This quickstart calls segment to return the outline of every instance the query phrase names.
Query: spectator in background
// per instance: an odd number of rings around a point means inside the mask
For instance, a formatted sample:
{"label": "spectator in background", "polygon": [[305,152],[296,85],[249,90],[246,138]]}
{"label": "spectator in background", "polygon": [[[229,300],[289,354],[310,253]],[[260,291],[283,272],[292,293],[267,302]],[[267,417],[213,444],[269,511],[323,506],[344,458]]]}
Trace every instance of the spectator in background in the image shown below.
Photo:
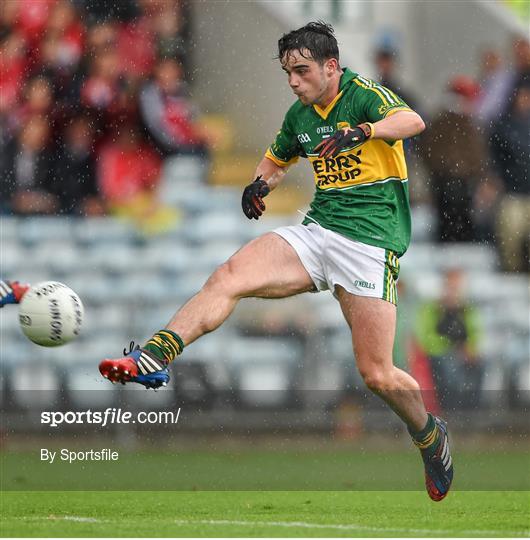
{"label": "spectator in background", "polygon": [[52,9],[46,27],[46,35],[53,38],[56,42],[57,47],[53,59],[53,67],[57,70],[63,73],[73,73],[76,69],[81,59],[85,46],[85,29],[81,22],[75,9],[70,0],[58,0]]}
{"label": "spectator in background", "polygon": [[0,115],[5,115],[18,103],[24,83],[27,68],[26,43],[21,33],[19,33],[8,27],[0,27]]}
{"label": "spectator in background", "polygon": [[382,85],[398,94],[413,110],[417,110],[417,98],[411,94],[408,89],[404,88],[396,73],[398,69],[397,64],[399,57],[399,53],[397,49],[389,45],[382,45],[375,51],[375,64],[377,71],[377,76],[378,80]]}
{"label": "spectator in background", "polygon": [[7,159],[6,160],[7,170],[2,172],[2,198],[8,201],[9,208],[12,213],[20,215],[51,214],[56,212],[58,208],[58,201],[53,192],[53,179],[52,170],[53,152],[50,147],[50,131],[47,120],[39,115],[28,120],[16,138],[6,148]]}
{"label": "spectator in background", "polygon": [[523,37],[515,37],[512,43],[512,54],[511,67],[503,67],[500,56],[494,49],[488,49],[483,52],[482,56],[480,81],[482,86],[481,96],[477,104],[477,115],[488,135],[493,125],[506,111],[517,87],[518,81],[530,75],[530,41]]}
{"label": "spectator in background", "polygon": [[473,195],[472,206],[472,220],[474,232],[474,239],[478,242],[487,244],[494,246],[496,242],[496,217],[498,213],[502,189],[502,183],[496,175],[490,173],[479,182]]}
{"label": "spectator in background", "polygon": [[2,2],[2,11],[7,3],[12,5],[15,27],[21,32],[28,44],[28,48],[32,50],[37,50],[40,41],[44,35],[47,22],[51,14],[53,7],[57,0],[29,0],[14,2],[8,0],[7,2]]}
{"label": "spectator in background", "polygon": [[186,43],[182,32],[183,20],[182,8],[179,2],[172,1],[164,3],[159,13],[154,17],[153,24],[155,35],[155,42],[158,58],[177,58],[183,64],[187,57],[187,52]]}
{"label": "spectator in background", "polygon": [[[117,24],[113,21],[107,20],[94,24],[88,28],[86,34],[86,53],[82,59],[80,70],[83,75],[80,87],[79,100],[84,107],[97,110],[99,112],[104,112],[111,107],[111,104],[117,101],[119,74],[117,54],[118,31]],[[100,123],[103,127],[108,119],[104,115],[100,115]]]}
{"label": "spectator in background", "polygon": [[[8,211],[15,206],[17,212],[43,213],[52,211],[52,207],[63,213],[101,213],[101,203],[95,195],[94,169],[101,151],[105,151],[104,162],[109,163],[108,145],[103,144],[124,121],[133,126],[131,139],[140,145],[138,152],[146,162],[137,164],[144,178],[150,177],[147,168],[150,163],[156,177],[160,162],[146,143],[138,141],[138,88],[152,72],[158,57],[185,57],[183,36],[187,26],[178,0],[138,0],[114,3],[101,0],[11,0],[0,7],[0,144],[0,169],[3,173],[1,210]],[[202,134],[188,114],[188,108],[181,125],[186,133],[179,151],[201,152]],[[41,148],[35,141],[37,134],[43,131],[36,117],[48,120],[46,139],[50,141],[60,140],[59,162],[52,163],[54,155],[45,143]],[[97,124],[89,126],[79,116],[79,104],[94,113]],[[173,102],[169,109],[170,124],[175,128],[180,112]],[[19,192],[15,185],[19,180],[29,188]],[[36,197],[39,188],[47,197]],[[48,161],[48,172],[40,165]],[[51,186],[52,171],[57,176]],[[32,122],[32,127],[25,128],[26,122]]]}
{"label": "spectator in background", "polygon": [[9,115],[9,125],[10,129],[13,133],[17,132],[27,123],[29,119],[35,116],[41,116],[47,118],[52,125],[53,119],[54,91],[50,80],[45,75],[37,75],[27,81],[24,90],[22,103],[17,107],[13,109]]}
{"label": "spectator in background", "polygon": [[96,171],[98,188],[101,195],[112,214],[131,219],[134,223],[148,232],[161,232],[174,223],[174,212],[162,206],[158,199],[158,190],[161,168],[161,159],[152,147],[142,140],[136,126],[130,123],[126,123],[118,127],[117,131],[110,136],[101,149]]}
{"label": "spectator in background", "polygon": [[118,51],[124,73],[133,81],[147,78],[152,71],[158,55],[162,52],[172,55],[178,53],[183,53],[179,37],[180,14],[179,5],[175,0],[137,0],[137,6],[139,10],[139,17],[123,25],[119,30]]}
{"label": "spectator in background", "polygon": [[0,11],[0,29],[7,29],[14,30],[17,26],[18,22],[18,18],[19,6],[17,2],[4,2]]}
{"label": "spectator in background", "polygon": [[503,64],[500,54],[494,49],[485,49],[481,55],[481,60],[479,80],[481,91],[477,103],[476,114],[487,135],[492,128],[492,124],[498,120],[504,111],[506,106],[506,100],[509,93],[510,79],[507,75],[507,71]]}
{"label": "spectator in background", "polygon": [[57,107],[65,106],[71,108],[78,104],[81,81],[81,62],[85,49],[86,31],[71,1],[67,0],[59,0],[52,8],[47,22],[45,35],[40,45],[40,68],[53,82],[55,89],[55,96],[58,103]]}
{"label": "spectator in background", "polygon": [[97,168],[97,181],[99,189],[107,202],[112,206],[128,205],[137,195],[145,193],[153,193],[156,189],[159,177],[161,162],[155,152],[146,144],[142,141],[136,127],[132,124],[122,124],[101,148],[100,157]]}
{"label": "spectator in background", "polygon": [[102,112],[110,112],[118,97],[120,73],[119,68],[119,58],[117,52],[113,49],[101,50],[92,60],[89,67],[89,73],[81,89],[81,101],[84,106]]}
{"label": "spectator in background", "polygon": [[475,123],[472,114],[474,103],[479,91],[478,86],[472,79],[466,76],[459,76],[450,81],[448,88],[450,101],[433,119],[430,127],[420,140],[424,160],[430,174],[431,188],[438,216],[438,239],[443,242],[460,241],[471,241],[475,239],[471,212],[473,195],[479,182],[486,176],[487,158],[485,141]]}
{"label": "spectator in background", "polygon": [[[513,45],[514,65],[514,69],[512,73],[512,84],[511,89],[516,90],[521,80],[528,79],[530,76],[530,40],[526,37],[519,37],[514,40]],[[513,97],[513,92],[511,94]]]}
{"label": "spectator in background", "polygon": [[117,47],[117,24],[113,21],[107,20],[105,21],[99,22],[87,28],[86,43],[88,56],[94,58],[101,52]]}
{"label": "spectator in background", "polygon": [[497,223],[497,236],[503,269],[509,271],[530,271],[530,81],[530,76],[519,81],[513,98],[506,113],[494,126],[490,140],[493,162],[503,183],[504,193],[500,206]]}
{"label": "spectator in background", "polygon": [[[123,67],[116,48],[103,46],[94,56],[89,67],[89,73],[81,89],[81,102],[83,106],[93,111],[98,119],[99,127],[103,133],[108,133],[124,122],[134,122],[137,118],[137,94],[135,81],[123,72]],[[103,37],[111,38],[111,32],[106,37],[103,31]]]}
{"label": "spectator in background", "polygon": [[152,80],[146,83],[140,92],[139,105],[141,118],[150,137],[163,155],[170,155],[193,154],[206,157],[208,154],[209,144],[206,131],[195,120],[197,109],[186,94],[186,88],[180,63],[173,59],[162,59],[155,68]]}
{"label": "spectator in background", "polygon": [[104,207],[98,196],[95,173],[95,164],[93,156],[94,132],[90,119],[87,115],[80,114],[70,120],[65,129],[55,163],[53,188],[59,202],[59,212],[66,214],[92,215],[100,215],[104,213]]}
{"label": "spectator in background", "polygon": [[463,274],[460,269],[450,269],[445,273],[442,297],[426,303],[418,310],[417,327],[417,339],[424,352],[428,356],[439,401],[444,409],[455,407],[475,407],[479,405],[480,391],[483,373],[483,366],[478,354],[480,334],[477,310],[463,298],[462,292],[464,283]]}

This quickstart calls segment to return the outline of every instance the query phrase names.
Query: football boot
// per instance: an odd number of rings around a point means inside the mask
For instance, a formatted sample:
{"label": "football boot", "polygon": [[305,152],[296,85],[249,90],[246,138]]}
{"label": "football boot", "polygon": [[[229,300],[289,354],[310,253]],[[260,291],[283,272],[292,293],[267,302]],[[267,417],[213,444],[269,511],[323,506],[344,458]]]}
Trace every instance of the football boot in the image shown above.
{"label": "football boot", "polygon": [[113,383],[120,383],[125,384],[131,382],[141,384],[147,388],[156,389],[163,386],[167,386],[170,378],[168,368],[168,363],[161,360],[156,357],[150,352],[143,349],[131,342],[129,351],[123,350],[124,357],[114,359],[104,359],[99,365],[99,371],[104,378],[108,379]]}
{"label": "football boot", "polygon": [[420,450],[425,468],[425,483],[427,492],[430,498],[434,501],[440,501],[448,494],[453,478],[453,467],[446,422],[435,416],[434,419],[440,434],[439,441],[434,453],[426,449]]}
{"label": "football boot", "polygon": [[18,304],[24,295],[30,287],[30,286],[26,284],[22,284],[17,281],[4,281],[0,280],[0,308],[4,307],[4,305],[11,304]]}

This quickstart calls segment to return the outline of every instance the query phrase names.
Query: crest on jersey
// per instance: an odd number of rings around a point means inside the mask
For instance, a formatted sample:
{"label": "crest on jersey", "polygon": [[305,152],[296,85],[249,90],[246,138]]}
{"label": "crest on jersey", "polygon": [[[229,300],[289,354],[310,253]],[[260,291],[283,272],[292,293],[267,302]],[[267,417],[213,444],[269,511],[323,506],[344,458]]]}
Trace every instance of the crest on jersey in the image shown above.
{"label": "crest on jersey", "polygon": [[337,125],[337,129],[340,130],[348,128],[352,129],[349,123],[347,122],[338,122]]}

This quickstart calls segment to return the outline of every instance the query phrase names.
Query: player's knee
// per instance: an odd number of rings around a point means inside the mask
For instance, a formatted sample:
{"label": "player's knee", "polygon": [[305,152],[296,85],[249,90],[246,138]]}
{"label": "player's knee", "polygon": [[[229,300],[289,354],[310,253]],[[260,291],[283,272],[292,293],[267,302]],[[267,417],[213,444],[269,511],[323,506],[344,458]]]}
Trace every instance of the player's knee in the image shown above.
{"label": "player's knee", "polygon": [[236,282],[235,275],[236,277],[235,266],[231,258],[229,260],[219,266],[209,278],[204,286],[204,289],[221,293],[233,294],[236,288]]}
{"label": "player's knee", "polygon": [[372,391],[378,393],[390,389],[392,386],[392,374],[378,366],[371,366],[360,370],[360,373],[367,387]]}

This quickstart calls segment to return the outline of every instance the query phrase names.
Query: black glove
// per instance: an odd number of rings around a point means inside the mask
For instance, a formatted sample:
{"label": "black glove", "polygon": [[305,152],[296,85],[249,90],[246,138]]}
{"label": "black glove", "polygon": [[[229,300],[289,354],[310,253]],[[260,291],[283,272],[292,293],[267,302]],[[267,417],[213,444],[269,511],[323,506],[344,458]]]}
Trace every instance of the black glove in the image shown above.
{"label": "black glove", "polygon": [[245,188],[242,197],[242,208],[244,213],[248,219],[259,219],[259,218],[265,210],[265,205],[263,202],[262,198],[266,196],[270,193],[270,189],[266,181],[262,179],[261,175]]}
{"label": "black glove", "polygon": [[371,131],[371,127],[367,124],[363,124],[354,128],[346,128],[338,130],[330,137],[324,140],[315,147],[315,151],[320,151],[319,158],[336,157],[343,148],[351,146],[357,146],[363,143],[370,137]]}

